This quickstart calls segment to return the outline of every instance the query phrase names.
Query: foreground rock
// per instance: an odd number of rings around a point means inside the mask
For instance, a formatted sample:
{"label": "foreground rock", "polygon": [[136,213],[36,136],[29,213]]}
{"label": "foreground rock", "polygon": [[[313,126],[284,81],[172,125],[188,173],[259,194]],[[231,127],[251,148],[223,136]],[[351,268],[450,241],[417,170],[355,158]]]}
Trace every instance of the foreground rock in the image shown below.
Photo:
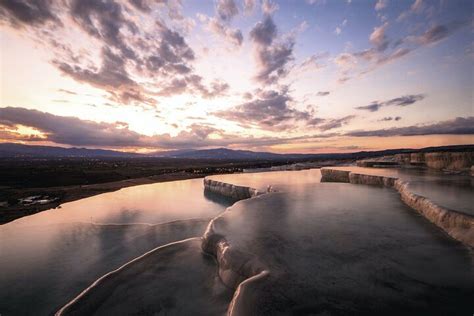
{"label": "foreground rock", "polygon": [[72,302],[60,310],[56,315],[191,315],[224,315],[233,292],[225,288],[215,276],[216,267],[214,259],[201,251],[201,238],[193,238],[160,247],[134,260],[99,279]]}
{"label": "foreground rock", "polygon": [[204,237],[203,249],[215,255],[219,265],[219,275],[226,285],[237,289],[229,310],[229,315],[289,315],[312,314],[345,315],[350,314],[377,315],[396,314],[455,314],[470,313],[474,282],[469,253],[463,246],[449,239],[432,225],[410,211],[400,200],[396,191],[362,186],[352,186],[345,184],[322,184],[318,185],[306,185],[307,189],[286,193],[272,193],[239,202],[211,222]]}
{"label": "foreground rock", "polygon": [[194,220],[178,221],[157,225],[136,224],[118,225],[100,225],[88,223],[77,223],[24,226],[19,230],[6,225],[0,227],[0,309],[3,315],[50,315],[75,297],[83,290],[103,275],[157,247],[188,238],[202,235],[210,219],[196,219]]}

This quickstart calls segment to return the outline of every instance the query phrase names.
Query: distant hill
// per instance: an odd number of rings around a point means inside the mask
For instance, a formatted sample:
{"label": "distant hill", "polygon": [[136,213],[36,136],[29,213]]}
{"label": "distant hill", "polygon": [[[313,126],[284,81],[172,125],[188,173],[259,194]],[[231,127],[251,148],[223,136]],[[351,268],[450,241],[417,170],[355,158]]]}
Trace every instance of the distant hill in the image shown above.
{"label": "distant hill", "polygon": [[357,159],[375,157],[400,153],[422,152],[445,151],[474,151],[474,145],[467,145],[434,147],[430,147],[419,149],[392,149],[377,151],[365,151],[350,153],[299,154],[280,154],[268,152],[259,152],[244,150],[234,150],[225,148],[205,149],[200,150],[192,149],[177,150],[144,154],[139,154],[110,150],[78,148],[73,147],[69,148],[50,146],[39,146],[10,143],[0,143],[0,158],[6,158],[21,157],[30,158],[78,157],[91,158],[95,157],[114,158],[137,158],[141,157],[170,158],[210,160],[296,160],[319,159]]}
{"label": "distant hill", "polygon": [[265,160],[286,159],[303,158],[308,157],[312,157],[315,155],[301,154],[279,154],[267,152],[257,152],[245,150],[235,150],[224,148],[216,148],[214,149],[192,150],[188,150],[174,151],[154,154],[153,156],[166,157],[180,158],[201,159],[217,159],[215,158],[226,160],[257,160],[261,159]]}
{"label": "distant hill", "polygon": [[44,146],[28,145],[12,143],[0,143],[0,157],[131,157],[140,157],[140,154],[129,153],[110,150],[78,148],[67,148],[51,146]]}

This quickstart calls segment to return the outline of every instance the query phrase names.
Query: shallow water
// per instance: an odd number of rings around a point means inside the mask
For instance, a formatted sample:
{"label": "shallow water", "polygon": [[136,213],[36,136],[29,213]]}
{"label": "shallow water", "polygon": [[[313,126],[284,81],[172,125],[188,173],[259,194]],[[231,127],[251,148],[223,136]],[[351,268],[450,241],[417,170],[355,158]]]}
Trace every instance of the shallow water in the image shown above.
{"label": "shallow water", "polygon": [[310,184],[319,183],[321,179],[321,174],[319,169],[308,169],[310,170],[290,171],[279,171],[271,172],[251,173],[231,174],[210,176],[210,178],[214,180],[241,186],[248,186],[256,189],[261,192],[266,192],[269,186],[274,190],[278,191],[291,186],[294,189]]}
{"label": "shallow water", "polygon": [[437,228],[402,203],[397,192],[391,189],[347,184],[328,183],[303,186],[287,193],[273,193],[237,203],[215,222],[215,234],[223,236],[234,249],[257,257],[270,272],[268,278],[253,285],[240,297],[241,303],[237,307],[243,315],[269,315],[326,314],[330,315],[361,314],[381,315],[410,313],[425,314],[455,314],[470,311],[474,289],[474,278],[471,255],[467,249],[449,238]]}
{"label": "shallow water", "polygon": [[63,204],[60,209],[54,209],[42,212],[26,217],[21,218],[1,227],[18,225],[27,226],[60,223],[82,222],[104,224],[120,224],[141,223],[154,224],[193,218],[211,217],[222,211],[224,206],[205,197],[203,193],[203,179],[192,179],[188,180],[159,183],[125,188],[118,191],[103,194]]}
{"label": "shallow water", "polygon": [[[370,305],[378,306],[388,298],[391,306],[400,308],[397,302],[410,303],[413,308],[426,307],[426,298],[439,300],[440,304],[463,303],[466,291],[466,281],[472,281],[472,258],[461,245],[451,240],[435,227],[403,204],[395,190],[345,184],[320,184],[320,170],[308,170],[237,174],[212,176],[216,180],[266,191],[269,185],[279,193],[240,202],[230,216],[235,216],[225,228],[236,246],[258,255],[276,271],[285,271],[295,277],[274,279],[252,293],[260,293],[254,305],[258,310],[266,302],[271,306],[300,304],[295,313],[305,312],[304,308],[323,313],[327,310],[338,311],[334,302],[342,302],[344,311],[357,310]],[[25,217],[0,227],[0,314],[5,315],[44,315],[56,311],[100,277],[152,249],[179,240],[202,235],[210,219],[225,210],[229,202],[204,192],[201,178],[133,187],[65,204],[60,208]],[[188,280],[202,280],[204,274],[209,274],[209,283],[204,284],[201,296],[193,292],[189,299],[207,310],[198,312],[220,313],[230,298],[228,292],[223,296],[217,292],[213,262],[202,260],[196,241],[188,254],[181,250],[173,257],[157,251],[155,259],[184,263],[178,270],[173,270],[174,264],[165,264],[155,271],[142,269],[142,262],[132,264],[132,271],[138,271],[140,279],[121,278],[122,290],[116,294],[124,300],[131,289],[144,288],[150,296],[139,295],[152,312],[162,308],[164,312],[177,313],[193,306],[179,302],[186,291],[174,284],[163,272],[167,268],[183,276],[181,287],[194,288]],[[448,177],[416,171],[366,169],[371,172],[380,172],[409,179],[414,190],[433,199],[440,196],[443,202],[462,209],[471,207],[468,195],[473,186],[462,177]],[[247,215],[257,208],[259,218],[249,221],[237,211],[243,205],[249,205]],[[293,302],[280,301],[268,293],[275,293],[287,299],[286,289],[296,285],[299,291],[290,292]],[[169,282],[170,292],[154,303],[152,290],[166,288]],[[107,305],[120,311],[120,302],[108,298]],[[169,281],[164,285],[146,277],[152,275]],[[137,312],[133,297],[128,299],[127,308]],[[317,305],[317,309],[305,299],[301,301],[301,297],[310,297]],[[266,199],[271,199],[253,209],[253,204]],[[252,306],[252,297],[247,297],[245,307]],[[208,298],[217,304],[212,308],[208,306]],[[421,303],[414,303],[411,297],[417,297]],[[458,301],[451,293],[459,294]],[[312,280],[309,288],[305,280]],[[459,193],[461,187],[467,191]],[[373,295],[376,299],[369,304]]]}
{"label": "shallow water", "polygon": [[[183,239],[202,235],[209,220],[224,210],[229,204],[217,203],[204,195],[203,191],[202,178],[132,187],[64,204],[61,208],[50,210],[19,219],[13,222],[0,226],[0,315],[44,315],[56,311],[102,275],[117,268],[136,257],[158,246]],[[149,224],[166,223],[161,225]],[[166,224],[177,220],[181,221]]]}
{"label": "shallow water", "polygon": [[333,169],[348,170],[358,173],[396,177],[409,182],[409,188],[413,193],[424,196],[441,206],[457,211],[469,214],[474,215],[474,177],[467,175],[446,174],[442,172],[422,169],[394,168],[374,168],[352,167],[336,167]]}
{"label": "shallow water", "polygon": [[216,264],[214,258],[201,252],[201,238],[193,238],[167,245],[146,254],[100,281],[97,285],[89,289],[86,296],[80,298],[61,312],[67,315],[178,315],[225,315],[229,303],[232,297],[233,291],[222,284],[216,274]]}

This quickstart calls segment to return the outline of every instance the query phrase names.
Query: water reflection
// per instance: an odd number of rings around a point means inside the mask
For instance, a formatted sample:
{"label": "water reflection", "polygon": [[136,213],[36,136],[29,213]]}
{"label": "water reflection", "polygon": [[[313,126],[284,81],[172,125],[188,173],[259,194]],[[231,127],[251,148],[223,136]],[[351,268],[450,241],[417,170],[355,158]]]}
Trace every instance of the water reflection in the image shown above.
{"label": "water reflection", "polygon": [[126,188],[115,192],[107,193],[68,203],[63,204],[61,208],[50,210],[19,219],[4,226],[17,225],[25,226],[72,222],[105,223],[109,224],[146,223],[151,224],[162,223],[180,219],[199,218],[212,216],[223,210],[222,205],[204,197],[202,179],[187,180],[161,183]]}
{"label": "water reflection", "polygon": [[[65,204],[61,208],[43,212],[0,226],[0,313],[7,315],[37,315],[50,314],[70,300],[99,277],[151,249],[167,243],[195,236],[201,236],[209,220],[224,210],[232,201],[220,198],[203,190],[202,178],[133,187]],[[217,180],[255,188],[265,192],[269,184],[277,191],[293,193],[270,208],[275,224],[264,217],[251,223],[245,223],[236,219],[234,223],[239,229],[248,228],[258,232],[285,227],[294,237],[302,230],[305,234],[290,242],[278,234],[251,237],[254,233],[249,233],[247,242],[255,247],[254,251],[261,251],[264,259],[272,253],[262,253],[270,246],[283,253],[314,245],[324,255],[317,260],[318,264],[344,264],[334,259],[348,260],[369,249],[384,251],[384,240],[395,247],[405,238],[412,238],[413,233],[408,230],[396,237],[393,233],[405,229],[403,225],[390,228],[391,218],[399,210],[392,210],[390,201],[378,198],[381,189],[358,186],[328,184],[318,185],[321,176],[319,170],[305,170],[212,176]],[[442,202],[463,210],[472,208],[472,181],[460,176],[445,177],[441,175],[416,171],[366,169],[371,172],[382,172],[388,175],[402,176],[412,181],[413,190],[434,199],[440,198]],[[291,257],[291,266],[302,265],[312,261],[300,261],[312,255],[314,249],[300,252],[301,259]],[[419,227],[427,227],[432,237],[446,243],[446,238],[422,219]],[[308,212],[316,209],[325,210],[324,217],[309,216]],[[330,203],[333,199],[348,207],[333,208]],[[401,203],[395,191],[390,191],[391,197],[397,204]],[[357,189],[359,194],[350,200],[347,193]],[[388,225],[379,225],[373,214],[384,217],[380,223]],[[344,246],[343,251],[333,252],[336,246]],[[427,258],[433,254],[423,248]],[[408,210],[408,215],[412,221],[414,213]]]}
{"label": "water reflection", "polygon": [[270,269],[270,275],[268,279],[253,286],[242,294],[241,300],[246,302],[240,311],[244,315],[254,315],[264,309],[266,314],[299,315],[319,314],[338,315],[392,315],[394,311],[416,315],[469,313],[474,287],[470,253],[464,246],[450,239],[436,227],[404,205],[396,191],[390,189],[359,185],[328,183],[303,186],[289,193],[274,193],[238,203],[220,218],[215,233],[224,236],[237,250],[254,255]]}
{"label": "water reflection", "polygon": [[310,170],[292,171],[279,171],[273,172],[251,173],[220,175],[210,176],[211,179],[242,186],[249,186],[263,192],[267,191],[268,186],[271,186],[275,190],[281,190],[284,188],[293,187],[291,188],[301,187],[305,185],[319,183],[321,178],[321,174],[319,169],[308,169]]}
{"label": "water reflection", "polygon": [[351,167],[336,167],[336,169],[349,170],[358,173],[396,177],[409,182],[409,187],[413,193],[421,195],[444,207],[469,214],[474,214],[474,177],[467,175],[451,174],[447,174],[439,171],[423,169],[401,168],[373,168]]}
{"label": "water reflection", "polygon": [[206,188],[203,189],[203,194],[205,198],[209,200],[219,204],[225,207],[231,206],[231,205],[237,201],[237,200],[215,193]]}
{"label": "water reflection", "polygon": [[5,315],[46,315],[52,313],[73,298],[99,277],[138,256],[158,246],[191,237],[202,235],[210,219],[224,210],[229,204],[206,197],[203,193],[202,179],[189,180],[132,187],[65,204],[59,209],[49,210],[0,226],[0,314]]}

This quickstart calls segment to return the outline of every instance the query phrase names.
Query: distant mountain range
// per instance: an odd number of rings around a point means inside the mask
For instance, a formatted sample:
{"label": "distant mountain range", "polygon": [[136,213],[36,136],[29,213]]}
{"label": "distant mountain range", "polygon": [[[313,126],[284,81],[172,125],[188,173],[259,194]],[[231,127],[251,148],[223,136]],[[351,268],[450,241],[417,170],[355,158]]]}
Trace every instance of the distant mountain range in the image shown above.
{"label": "distant mountain range", "polygon": [[0,157],[140,157],[140,154],[136,154],[117,151],[97,149],[75,148],[67,148],[51,146],[44,146],[28,145],[12,143],[0,143]]}
{"label": "distant mountain range", "polygon": [[245,150],[234,150],[225,148],[205,149],[198,150],[194,149],[177,150],[145,154],[131,153],[111,150],[78,148],[69,148],[50,146],[40,146],[11,143],[0,143],[0,158],[68,158],[131,158],[139,158],[156,157],[169,158],[192,159],[246,160],[290,160],[319,159],[356,159],[396,154],[397,153],[420,152],[447,151],[474,151],[474,145],[445,146],[441,147],[431,147],[420,149],[393,149],[378,151],[365,151],[350,153],[305,154],[279,154],[268,152],[257,152]]}

